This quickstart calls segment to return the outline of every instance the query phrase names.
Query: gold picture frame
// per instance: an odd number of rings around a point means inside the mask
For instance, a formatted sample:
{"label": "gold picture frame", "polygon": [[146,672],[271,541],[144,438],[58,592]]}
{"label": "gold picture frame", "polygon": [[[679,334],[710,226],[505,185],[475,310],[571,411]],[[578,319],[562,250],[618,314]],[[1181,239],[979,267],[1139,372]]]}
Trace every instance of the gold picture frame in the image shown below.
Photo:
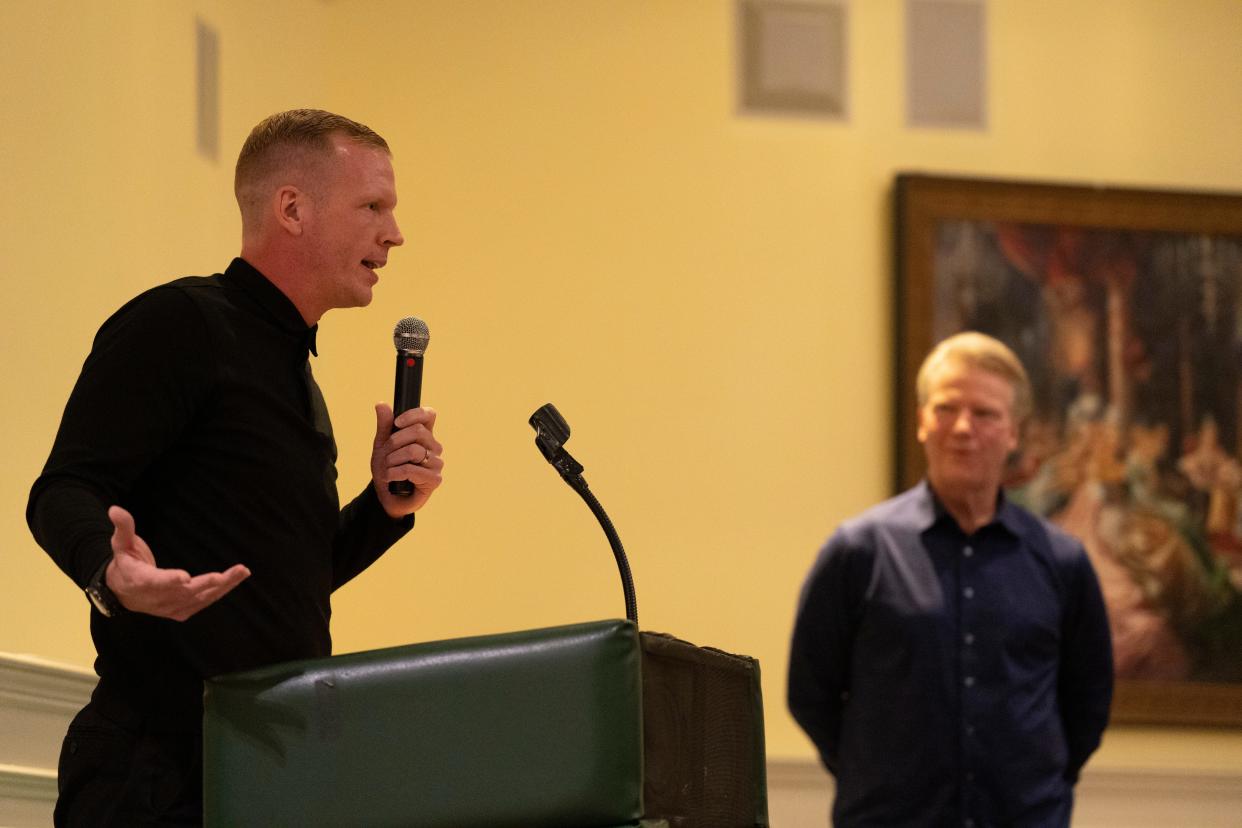
{"label": "gold picture frame", "polygon": [[1082,538],[1102,582],[1113,628],[1118,680],[1113,710],[1114,722],[1242,726],[1242,195],[1161,191],[901,174],[895,184],[896,411],[895,486],[899,491],[919,481],[925,470],[916,435],[915,373],[934,342],[961,329],[983,330],[1012,346],[1031,374],[1036,406],[1010,470],[1011,496]]}

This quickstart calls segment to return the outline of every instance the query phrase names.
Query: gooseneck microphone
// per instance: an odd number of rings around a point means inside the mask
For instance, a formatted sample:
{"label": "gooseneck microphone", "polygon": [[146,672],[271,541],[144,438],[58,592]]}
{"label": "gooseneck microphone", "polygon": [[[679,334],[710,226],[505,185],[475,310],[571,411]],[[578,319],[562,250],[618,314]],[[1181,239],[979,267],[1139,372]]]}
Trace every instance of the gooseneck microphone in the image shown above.
{"label": "gooseneck microphone", "polygon": [[[420,403],[424,354],[429,341],[428,327],[423,320],[412,316],[401,319],[394,328],[393,340],[396,351],[396,369],[393,410],[394,418],[407,410],[419,407]],[[414,484],[407,480],[388,482],[388,492],[400,496],[411,496],[414,492]]]}
{"label": "gooseneck microphone", "polygon": [[536,445],[545,458],[558,472],[565,481],[587,504],[603,529],[613,552],[621,578],[627,619],[637,624],[638,618],[635,590],[630,566],[620,539],[611,521],[598,500],[591,492],[582,474],[584,467],[564,449],[564,443],[570,438],[570,426],[553,404],[547,403],[532,414],[528,421],[536,433]]}

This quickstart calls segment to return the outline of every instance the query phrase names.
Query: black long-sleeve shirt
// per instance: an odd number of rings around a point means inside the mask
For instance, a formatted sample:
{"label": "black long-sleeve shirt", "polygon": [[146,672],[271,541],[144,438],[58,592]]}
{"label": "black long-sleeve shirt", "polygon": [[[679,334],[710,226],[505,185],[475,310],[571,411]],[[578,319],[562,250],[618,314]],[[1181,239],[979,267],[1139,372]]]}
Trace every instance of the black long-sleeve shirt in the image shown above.
{"label": "black long-sleeve shirt", "polygon": [[826,544],[805,583],[793,635],[788,684],[789,707],[838,781],[833,817],[837,826],[950,826],[1046,828],[1069,825],[1073,784],[1082,765],[1098,745],[1107,722],[1113,683],[1110,634],[1097,577],[1080,543],[1001,497],[994,520],[967,537],[924,483],[842,525]]}
{"label": "black long-sleeve shirt", "polygon": [[414,519],[391,520],[370,486],[342,510],[337,499],[334,443],[325,405],[308,367],[317,328],[307,326],[288,297],[243,259],[235,259],[222,275],[184,278],[149,290],[122,307],[100,328],[66,408],[49,460],[31,492],[26,517],[36,539],[65,573],[82,587],[111,555],[108,505],[117,504],[134,514],[137,533],[150,545],[158,566],[199,574],[245,563],[253,574],[221,600],[181,623],[132,612],[110,619],[90,611],[101,691],[140,710],[153,710],[169,727],[197,728],[203,678],[275,662],[330,654],[330,593],[372,563],[411,527]]}

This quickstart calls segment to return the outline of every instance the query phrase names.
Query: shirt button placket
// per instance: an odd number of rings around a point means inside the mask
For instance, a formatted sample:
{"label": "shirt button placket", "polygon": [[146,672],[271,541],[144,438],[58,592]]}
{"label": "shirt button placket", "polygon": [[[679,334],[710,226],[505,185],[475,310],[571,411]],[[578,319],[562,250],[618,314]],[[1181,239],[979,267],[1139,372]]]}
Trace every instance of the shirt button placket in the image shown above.
{"label": "shirt button placket", "polygon": [[[975,640],[971,620],[973,616],[969,604],[964,602],[961,614],[964,631],[962,638],[963,645],[967,648],[973,647]],[[962,549],[963,564],[961,568],[963,581],[969,581],[969,568],[965,563],[974,557],[973,547],[967,543]],[[967,602],[975,596],[974,587],[968,584],[962,587],[961,595]],[[973,661],[974,652],[968,650],[963,653],[963,663],[969,668]],[[969,675],[965,686],[972,686],[973,680]]]}
{"label": "shirt button placket", "polygon": [[[959,569],[962,583],[960,616],[962,627],[961,637],[963,677],[963,711],[965,715],[962,732],[965,740],[962,775],[964,787],[968,789],[973,786],[975,775],[972,769],[975,748],[974,744],[975,726],[970,723],[974,718],[973,691],[976,684],[977,654],[974,646],[976,639],[973,621],[974,616],[972,602],[975,592],[971,584],[975,551],[971,545],[967,544],[961,548],[961,560]],[[963,814],[963,825],[967,828],[973,828],[975,823],[972,817]],[[967,789],[964,793],[964,805],[973,798]]]}

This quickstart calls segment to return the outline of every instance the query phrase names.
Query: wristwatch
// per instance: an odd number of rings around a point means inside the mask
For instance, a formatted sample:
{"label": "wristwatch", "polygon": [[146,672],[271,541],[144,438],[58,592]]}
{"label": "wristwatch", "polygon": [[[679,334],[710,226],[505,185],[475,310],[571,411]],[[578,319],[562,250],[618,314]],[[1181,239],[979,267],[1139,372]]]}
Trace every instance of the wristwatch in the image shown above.
{"label": "wristwatch", "polygon": [[84,591],[93,605],[104,617],[111,618],[122,614],[127,611],[106,583],[106,570],[112,558],[108,558],[96,571],[86,586]]}

